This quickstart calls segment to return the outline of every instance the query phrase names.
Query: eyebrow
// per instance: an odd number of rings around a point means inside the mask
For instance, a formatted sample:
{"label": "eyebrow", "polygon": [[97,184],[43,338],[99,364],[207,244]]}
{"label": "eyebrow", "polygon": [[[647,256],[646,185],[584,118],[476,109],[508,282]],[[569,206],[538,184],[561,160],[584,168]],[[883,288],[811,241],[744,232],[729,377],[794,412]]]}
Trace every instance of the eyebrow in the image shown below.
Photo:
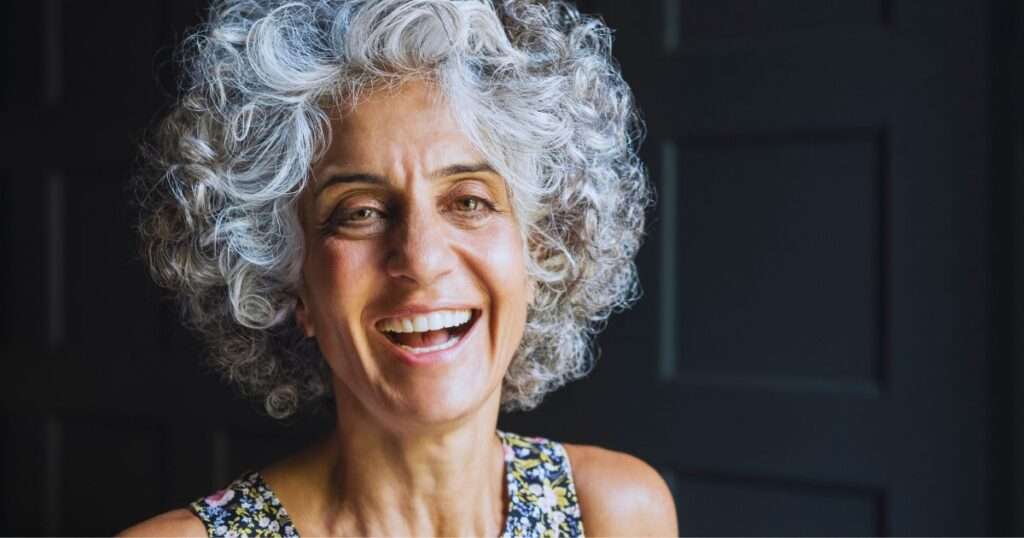
{"label": "eyebrow", "polygon": [[[322,184],[317,187],[315,194],[317,196],[326,188],[335,184],[358,183],[385,184],[386,180],[384,176],[373,174],[356,172],[356,173],[335,174],[327,178]],[[436,179],[442,177],[461,174],[488,172],[497,175],[496,170],[488,163],[482,162],[467,164],[454,164],[435,170],[428,174],[429,179]]]}

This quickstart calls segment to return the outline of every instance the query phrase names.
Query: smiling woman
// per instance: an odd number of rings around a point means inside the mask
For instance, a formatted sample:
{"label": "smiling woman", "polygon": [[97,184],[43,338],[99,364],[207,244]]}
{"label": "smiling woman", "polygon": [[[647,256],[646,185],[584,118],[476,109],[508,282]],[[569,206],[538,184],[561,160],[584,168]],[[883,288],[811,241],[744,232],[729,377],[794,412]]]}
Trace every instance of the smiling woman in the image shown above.
{"label": "smiling woman", "polygon": [[674,504],[662,479],[646,464],[626,454],[497,431],[499,409],[531,409],[548,392],[590,371],[589,340],[601,321],[636,295],[634,256],[640,242],[648,183],[635,151],[639,128],[630,92],[610,57],[610,30],[563,2],[444,0],[312,1],[232,1],[215,4],[209,22],[187,41],[190,85],[161,129],[140,182],[147,214],[141,228],[154,278],[180,294],[187,322],[209,341],[212,362],[247,394],[263,397],[268,414],[281,419],[314,401],[328,401],[336,413],[333,434],[289,458],[239,478],[211,496],[128,529],[123,535],[489,535],[676,534]]}

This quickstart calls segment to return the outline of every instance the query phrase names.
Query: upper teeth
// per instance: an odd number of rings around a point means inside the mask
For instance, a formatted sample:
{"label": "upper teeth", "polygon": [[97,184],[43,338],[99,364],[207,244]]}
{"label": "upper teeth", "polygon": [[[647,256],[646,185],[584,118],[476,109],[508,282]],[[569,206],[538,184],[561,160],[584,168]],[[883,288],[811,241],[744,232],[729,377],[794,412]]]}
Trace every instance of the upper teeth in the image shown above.
{"label": "upper teeth", "polygon": [[378,328],[384,332],[406,333],[439,330],[443,328],[459,326],[467,322],[471,317],[471,310],[441,310],[422,315],[400,318],[389,318],[378,323]]}

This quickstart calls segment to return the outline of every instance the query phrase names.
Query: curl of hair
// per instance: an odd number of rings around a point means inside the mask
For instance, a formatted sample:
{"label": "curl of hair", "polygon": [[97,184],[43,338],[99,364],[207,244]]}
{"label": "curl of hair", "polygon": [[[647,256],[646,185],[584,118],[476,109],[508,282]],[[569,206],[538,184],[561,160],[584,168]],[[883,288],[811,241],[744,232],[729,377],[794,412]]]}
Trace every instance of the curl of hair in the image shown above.
{"label": "curl of hair", "polygon": [[331,373],[315,344],[303,338],[293,318],[304,246],[296,205],[311,168],[330,142],[328,110],[354,107],[370,90],[422,78],[436,85],[469,138],[506,179],[527,246],[528,271],[536,286],[523,339],[504,378],[502,400],[505,410],[533,408],[550,391],[589,372],[593,364],[592,338],[614,310],[624,308],[639,296],[634,259],[640,244],[650,194],[646,172],[635,151],[643,132],[630,91],[611,56],[611,32],[600,20],[583,15],[563,0],[227,0],[215,3],[206,22],[186,38],[181,57],[186,73],[179,100],[159,126],[137,179],[143,213],[140,225],[144,253],[154,279],[179,297],[186,322],[208,342],[212,365],[245,394],[263,398],[268,415],[285,418],[308,402],[331,396]]}

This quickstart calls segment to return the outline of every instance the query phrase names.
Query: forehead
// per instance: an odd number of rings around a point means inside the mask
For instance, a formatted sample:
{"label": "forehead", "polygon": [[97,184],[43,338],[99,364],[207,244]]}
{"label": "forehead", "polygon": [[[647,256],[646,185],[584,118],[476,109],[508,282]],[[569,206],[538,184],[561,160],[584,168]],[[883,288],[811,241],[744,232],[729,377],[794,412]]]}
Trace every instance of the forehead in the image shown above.
{"label": "forehead", "polygon": [[397,87],[376,90],[362,98],[354,108],[333,114],[331,121],[332,139],[326,153],[316,168],[331,167],[356,168],[380,173],[397,172],[397,168],[407,169],[411,166],[430,168],[442,167],[454,162],[482,160],[482,156],[459,126],[443,96],[431,83],[423,81],[409,81]]}

